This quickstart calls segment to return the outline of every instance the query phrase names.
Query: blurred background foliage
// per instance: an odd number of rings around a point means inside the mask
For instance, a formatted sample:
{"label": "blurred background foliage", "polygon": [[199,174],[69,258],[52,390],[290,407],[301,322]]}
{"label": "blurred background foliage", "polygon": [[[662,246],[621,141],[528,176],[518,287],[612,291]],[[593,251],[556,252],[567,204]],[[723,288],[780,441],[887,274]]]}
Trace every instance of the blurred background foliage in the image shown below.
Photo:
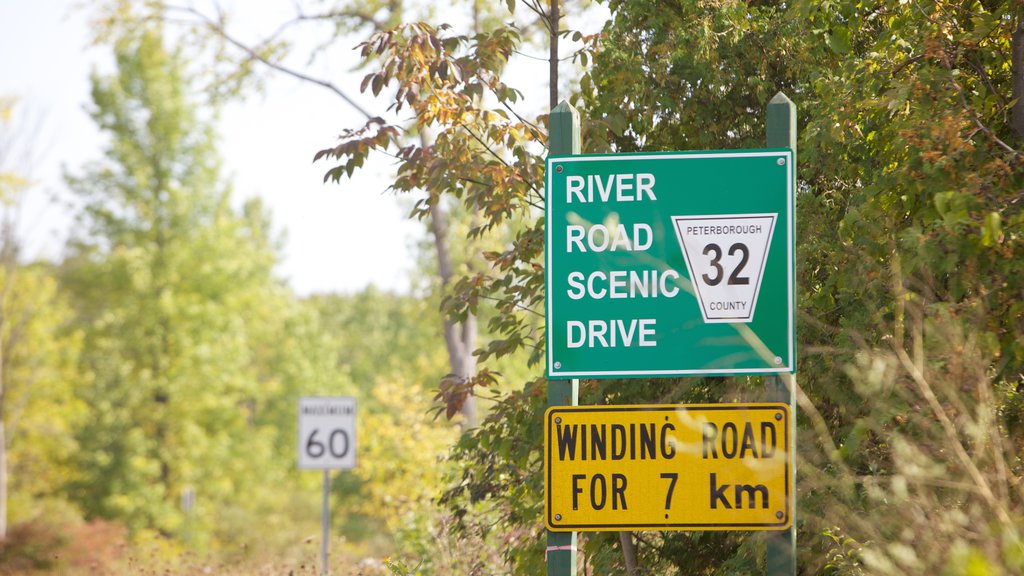
{"label": "blurred background foliage", "polygon": [[[316,2],[281,29],[312,23],[330,31],[308,58],[356,38],[364,90],[379,108],[401,112],[342,127],[339,142],[309,142],[330,182],[347,177],[375,152],[395,157],[392,187],[426,226],[413,293],[295,294],[273,273],[279,254],[266,209],[254,202],[235,210],[217,155],[216,125],[223,104],[256,91],[262,74],[303,74],[282,58],[303,49],[283,35],[246,45],[234,38],[227,14],[157,2],[110,2],[97,11],[99,38],[116,55],[116,72],[93,77],[91,116],[108,138],[102,157],[67,179],[82,205],[66,254],[60,262],[28,262],[19,254],[15,207],[35,186],[14,152],[30,144],[8,138],[18,102],[0,99],[0,199],[5,209],[0,238],[0,573],[197,573],[316,573],[320,476],[296,470],[296,404],[300,395],[351,395],[359,398],[359,468],[333,477],[334,565],[345,574],[536,574],[544,569],[542,456],[543,370],[543,166],[547,119],[542,84],[513,73],[517,55],[562,41],[561,59],[538,64],[555,91],[582,111],[585,153],[762,147],[765,103],[781,90],[798,108],[799,565],[801,574],[1018,574],[1024,572],[1022,449],[1024,434],[1024,165],[1024,5],[1018,0],[952,2],[608,0],[597,24],[556,19],[549,4],[471,0],[440,14],[426,4]],[[763,535],[740,533],[581,534],[580,564],[587,574],[763,574]],[[764,383],[753,377],[582,382],[580,404],[759,401]],[[354,106],[347,88],[329,84],[342,108]],[[562,13],[585,14],[591,5],[565,1]],[[623,541],[636,546],[637,564],[626,564]],[[195,493],[195,507],[181,506],[184,493]]]}

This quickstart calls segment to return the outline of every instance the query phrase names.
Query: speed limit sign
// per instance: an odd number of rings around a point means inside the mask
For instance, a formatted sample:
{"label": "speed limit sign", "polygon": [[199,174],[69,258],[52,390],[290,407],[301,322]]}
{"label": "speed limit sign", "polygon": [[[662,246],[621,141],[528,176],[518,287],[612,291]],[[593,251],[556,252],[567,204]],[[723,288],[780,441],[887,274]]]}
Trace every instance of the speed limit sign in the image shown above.
{"label": "speed limit sign", "polygon": [[299,402],[298,439],[299,469],[350,469],[355,467],[356,455],[356,399],[349,397],[302,397]]}

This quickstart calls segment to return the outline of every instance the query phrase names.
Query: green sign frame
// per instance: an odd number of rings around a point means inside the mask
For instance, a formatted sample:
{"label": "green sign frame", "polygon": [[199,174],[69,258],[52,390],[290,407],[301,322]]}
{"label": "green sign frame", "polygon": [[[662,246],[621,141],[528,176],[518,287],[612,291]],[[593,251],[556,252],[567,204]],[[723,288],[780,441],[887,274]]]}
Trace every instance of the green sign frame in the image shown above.
{"label": "green sign frame", "polygon": [[790,373],[795,371],[795,155],[791,149],[553,156],[547,159],[546,249],[547,329],[547,376],[552,379],[587,378],[623,378]]}

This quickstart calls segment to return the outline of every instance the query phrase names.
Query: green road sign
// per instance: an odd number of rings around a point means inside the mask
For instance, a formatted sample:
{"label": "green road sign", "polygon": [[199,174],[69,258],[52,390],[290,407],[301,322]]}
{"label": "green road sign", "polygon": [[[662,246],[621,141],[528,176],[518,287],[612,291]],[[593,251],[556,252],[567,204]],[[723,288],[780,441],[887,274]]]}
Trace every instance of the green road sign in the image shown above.
{"label": "green road sign", "polygon": [[591,406],[548,408],[545,417],[545,521],[550,531],[692,530],[783,530],[791,524],[793,499],[789,489],[793,466],[789,435],[789,406],[780,402],[751,404]]}
{"label": "green road sign", "polygon": [[793,153],[787,149],[768,150],[575,156],[551,156],[547,162],[547,371],[550,378],[618,378],[710,374],[762,374],[794,371],[794,184]]}

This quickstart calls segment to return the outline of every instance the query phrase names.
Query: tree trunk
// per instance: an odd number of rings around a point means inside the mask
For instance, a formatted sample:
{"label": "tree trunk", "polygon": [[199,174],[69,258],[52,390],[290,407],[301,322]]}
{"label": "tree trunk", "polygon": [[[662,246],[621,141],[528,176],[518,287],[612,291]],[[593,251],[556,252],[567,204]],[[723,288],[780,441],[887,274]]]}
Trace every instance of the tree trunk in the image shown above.
{"label": "tree trunk", "polygon": [[0,542],[6,541],[8,529],[8,512],[7,508],[8,492],[7,455],[6,424],[5,419],[0,415]]}
{"label": "tree trunk", "polygon": [[6,431],[6,415],[7,367],[6,356],[7,352],[6,339],[8,300],[12,289],[18,256],[18,248],[14,233],[15,225],[8,212],[4,214],[0,236],[0,258],[3,268],[3,282],[0,291],[0,542],[6,540],[8,531],[8,462],[7,455],[8,445]]}
{"label": "tree trunk", "polygon": [[549,61],[549,109],[555,108],[558,103],[558,88],[559,74],[558,70],[559,38],[558,34],[560,22],[559,0],[550,0],[550,17],[549,22],[550,44]]}
{"label": "tree trunk", "polygon": [[[470,313],[461,325],[446,317],[443,320],[444,337],[449,359],[451,374],[461,379],[472,377],[476,370],[476,358],[473,354],[476,344],[476,317]],[[448,232],[447,214],[439,199],[431,207],[431,225],[437,256],[442,293],[448,286],[454,274],[454,268],[447,236]],[[460,411],[463,417],[461,427],[464,432],[475,426],[477,418],[475,397],[471,390],[463,403]]]}
{"label": "tree trunk", "polygon": [[[6,417],[6,362],[4,362],[5,348],[4,332],[6,327],[6,307],[11,279],[12,267],[5,263],[3,287],[0,297],[0,542],[6,541],[8,529],[8,480],[7,457]],[[6,253],[6,248],[2,251]]]}
{"label": "tree trunk", "polygon": [[1011,113],[1011,126],[1018,141],[1018,147],[1024,140],[1024,14],[1018,14],[1017,19],[1017,24],[1011,39],[1011,54],[1012,86],[1012,97],[1015,101]]}
{"label": "tree trunk", "polygon": [[[460,378],[472,377],[476,370],[476,359],[473,355],[476,345],[477,326],[475,317],[471,313],[461,325],[445,319],[443,326],[445,342],[449,357],[451,373]],[[196,10],[190,8],[185,10],[194,16],[211,31],[244,52],[250,57],[277,71],[302,81],[324,87],[339,97],[369,120],[373,116],[361,107],[334,83],[308,75],[261,56],[256,49],[229,35],[220,23],[205,16]],[[443,207],[436,204],[431,209],[432,228],[438,260],[442,290],[447,287],[454,273],[447,236],[447,216]],[[475,398],[471,393],[463,404],[461,411],[463,418],[462,427],[463,431],[475,426],[477,418]],[[555,55],[555,67],[552,94],[557,95],[557,36],[552,50]],[[474,0],[474,26],[479,27],[479,13],[478,0]],[[395,0],[388,3],[392,14],[401,9],[401,1]],[[421,133],[421,142],[425,149],[428,143],[427,135]],[[554,16],[555,30],[557,30],[557,6],[555,6]]]}

